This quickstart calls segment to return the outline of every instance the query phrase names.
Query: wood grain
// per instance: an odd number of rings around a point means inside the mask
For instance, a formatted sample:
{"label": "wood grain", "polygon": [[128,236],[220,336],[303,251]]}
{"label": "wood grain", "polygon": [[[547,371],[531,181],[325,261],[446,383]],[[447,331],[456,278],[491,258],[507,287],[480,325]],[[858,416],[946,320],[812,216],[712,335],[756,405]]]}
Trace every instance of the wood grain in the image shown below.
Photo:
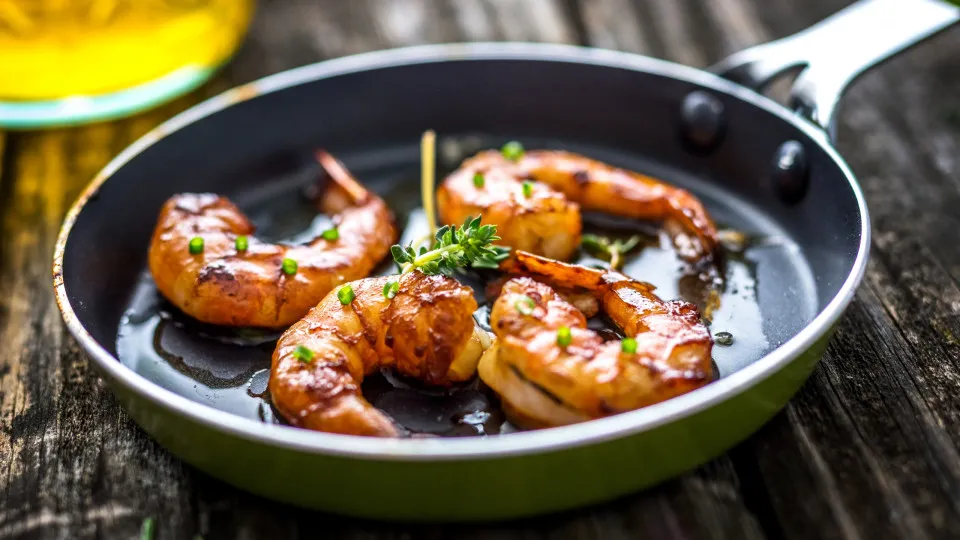
{"label": "wood grain", "polygon": [[145,517],[155,518],[158,538],[299,538],[540,538],[793,539],[960,538],[960,249],[955,238],[960,226],[960,69],[960,36],[955,30],[906,53],[858,81],[842,104],[837,146],[862,181],[875,226],[872,260],[865,280],[821,366],[788,407],[750,439],[704,467],[655,488],[606,505],[543,518],[485,526],[400,526],[351,520],[293,509],[237,491],[177,461],[138,429],[115,403],[61,324],[48,282],[52,247],[63,213],[85,183],[118,151],[165,118],[213,93],[276,71],[340,55],[393,46],[460,40],[521,40],[577,43],[638,52],[703,67],[742,47],[795,32],[848,4],[843,0],[717,0],[401,0],[265,0],[239,57],[214,81],[192,95],[135,118],[75,129],[0,135],[0,425],[0,538],[135,538]]}

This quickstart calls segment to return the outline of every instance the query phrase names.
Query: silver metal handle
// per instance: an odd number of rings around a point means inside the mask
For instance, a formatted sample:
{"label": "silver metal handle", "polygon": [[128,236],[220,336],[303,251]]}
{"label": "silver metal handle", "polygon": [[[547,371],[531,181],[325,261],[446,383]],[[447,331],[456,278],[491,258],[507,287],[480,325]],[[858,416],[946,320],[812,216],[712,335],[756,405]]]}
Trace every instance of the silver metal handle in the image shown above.
{"label": "silver metal handle", "polygon": [[863,72],[905,49],[960,21],[960,8],[940,0],[861,0],[805,30],[785,38],[749,48],[734,54],[709,69],[714,73],[759,91],[781,74],[799,68],[803,68],[791,91],[789,106],[812,122],[826,130],[831,139],[835,136],[834,111],[845,88]]}

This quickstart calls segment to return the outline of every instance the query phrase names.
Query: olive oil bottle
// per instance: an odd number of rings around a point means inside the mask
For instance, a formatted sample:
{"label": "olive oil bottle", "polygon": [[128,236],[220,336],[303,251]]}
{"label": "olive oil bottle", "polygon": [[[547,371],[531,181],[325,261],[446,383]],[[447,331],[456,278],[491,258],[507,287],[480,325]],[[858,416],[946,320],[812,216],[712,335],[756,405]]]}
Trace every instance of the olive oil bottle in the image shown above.
{"label": "olive oil bottle", "polygon": [[0,128],[34,128],[49,125],[78,123],[129,114],[175,97],[200,85],[237,50],[247,30],[254,10],[254,0],[0,0]]}

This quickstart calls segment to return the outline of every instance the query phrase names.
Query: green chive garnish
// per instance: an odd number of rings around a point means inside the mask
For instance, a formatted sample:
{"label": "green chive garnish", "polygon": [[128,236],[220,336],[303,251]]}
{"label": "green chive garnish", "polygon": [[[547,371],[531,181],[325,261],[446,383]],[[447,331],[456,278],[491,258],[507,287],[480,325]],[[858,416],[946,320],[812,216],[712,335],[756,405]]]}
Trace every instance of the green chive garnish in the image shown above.
{"label": "green chive garnish", "polygon": [[529,181],[524,181],[522,184],[522,190],[524,197],[528,198],[532,196],[533,190],[533,183]]}
{"label": "green chive garnish", "polygon": [[384,286],[383,291],[383,295],[388,299],[393,299],[398,292],[399,288],[399,281],[388,281]]}
{"label": "green chive garnish", "polygon": [[198,254],[202,252],[204,248],[204,242],[203,238],[199,237],[193,237],[189,242],[189,252],[194,255]]}
{"label": "green chive garnish", "polygon": [[572,342],[572,337],[570,328],[566,326],[561,326],[557,331],[557,344],[561,347],[566,347]]}
{"label": "green chive garnish", "polygon": [[309,363],[313,361],[314,357],[314,352],[308,348],[302,345],[297,345],[292,355],[298,360],[305,363]]}
{"label": "green chive garnish", "polygon": [[502,155],[507,159],[513,161],[519,160],[524,155],[524,147],[519,141],[510,141],[503,145],[501,149]]}
{"label": "green chive garnish", "polygon": [[636,339],[627,337],[629,338],[624,338],[621,342],[621,348],[622,352],[629,354],[635,354],[637,350],[637,344]]}
{"label": "green chive garnish", "polygon": [[518,312],[524,315],[530,315],[533,313],[536,306],[535,302],[530,298],[526,296],[522,296],[521,298],[516,301],[515,306]]}
{"label": "green chive garnish", "polygon": [[142,523],[139,536],[140,540],[153,540],[155,531],[155,525],[154,518],[150,517],[144,519]]}
{"label": "green chive garnish", "polygon": [[339,239],[339,232],[337,227],[333,227],[322,232],[322,236],[325,240],[330,241],[335,241]]}
{"label": "green chive garnish", "polygon": [[476,188],[483,188],[485,183],[485,178],[483,174],[478,172],[473,175],[473,183]]}
{"label": "green chive garnish", "polygon": [[284,258],[282,262],[282,270],[285,274],[290,275],[296,274],[298,269],[298,265],[296,261],[292,259],[288,258]]}
{"label": "green chive garnish", "polygon": [[337,290],[337,296],[342,305],[346,305],[350,304],[355,298],[355,293],[350,285],[344,285]]}
{"label": "green chive garnish", "polygon": [[238,252],[243,252],[247,251],[249,243],[247,235],[240,235],[235,240],[235,247]]}

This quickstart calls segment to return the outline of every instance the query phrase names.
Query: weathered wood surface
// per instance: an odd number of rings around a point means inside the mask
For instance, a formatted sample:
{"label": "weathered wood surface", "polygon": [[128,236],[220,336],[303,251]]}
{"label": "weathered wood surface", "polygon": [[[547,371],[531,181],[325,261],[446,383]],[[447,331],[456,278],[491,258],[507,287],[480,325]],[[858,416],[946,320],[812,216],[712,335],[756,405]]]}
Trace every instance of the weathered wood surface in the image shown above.
{"label": "weathered wood surface", "polygon": [[876,231],[868,274],[821,366],[784,412],[744,443],[709,465],[653,489],[604,506],[532,520],[487,526],[399,526],[355,521],[292,509],[237,491],[177,461],[137,428],[112,399],[62,325],[52,298],[49,273],[53,241],[63,215],[82,187],[109,158],[156,123],[208,95],[271,72],[337,55],[422,42],[504,39],[580,43],[644,53],[702,67],[741,47],[797,31],[844,6],[844,0],[437,0],[274,0],[263,3],[245,47],[222,76],[195,94],[136,118],[76,129],[0,135],[0,525],[0,538],[135,538],[145,517],[156,518],[157,538],[302,538],[488,538],[851,539],[960,537],[960,246],[960,100],[960,31],[951,31],[897,58],[860,80],[842,103],[838,146],[864,184]]}

